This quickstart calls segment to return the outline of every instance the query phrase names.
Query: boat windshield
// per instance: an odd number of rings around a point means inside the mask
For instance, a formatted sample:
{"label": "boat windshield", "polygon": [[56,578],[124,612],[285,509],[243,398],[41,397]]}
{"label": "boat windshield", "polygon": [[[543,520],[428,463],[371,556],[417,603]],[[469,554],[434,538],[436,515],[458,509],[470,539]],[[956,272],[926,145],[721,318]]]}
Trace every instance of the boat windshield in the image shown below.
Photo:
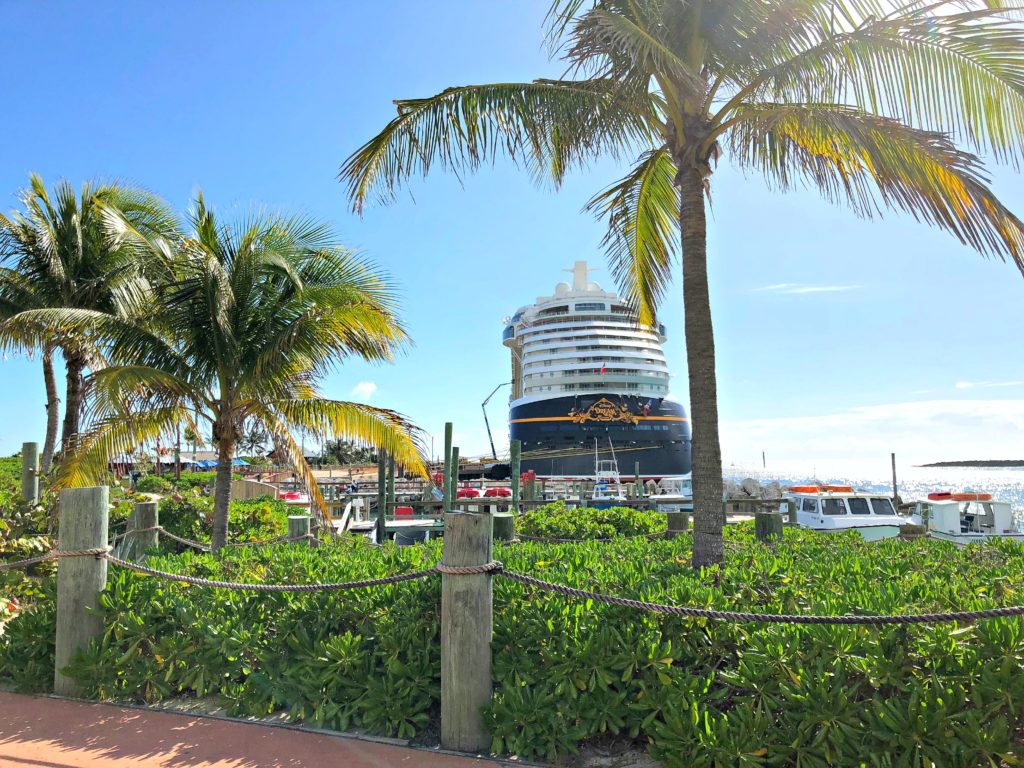
{"label": "boat windshield", "polygon": [[880,515],[895,515],[895,511],[890,500],[887,498],[872,498],[871,503],[875,514]]}
{"label": "boat windshield", "polygon": [[855,497],[847,498],[847,503],[849,507],[851,514],[858,515],[866,515],[870,514],[869,504],[867,498]]}
{"label": "boat windshield", "polygon": [[822,501],[822,513],[828,515],[845,515],[847,512],[843,498],[824,498]]}

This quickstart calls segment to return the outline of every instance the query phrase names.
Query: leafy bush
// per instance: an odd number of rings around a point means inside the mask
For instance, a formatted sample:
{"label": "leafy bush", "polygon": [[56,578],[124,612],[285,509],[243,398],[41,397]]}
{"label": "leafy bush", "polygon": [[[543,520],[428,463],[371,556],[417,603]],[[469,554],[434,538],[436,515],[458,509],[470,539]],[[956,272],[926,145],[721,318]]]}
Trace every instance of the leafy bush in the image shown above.
{"label": "leafy bush", "polygon": [[[229,534],[232,541],[249,542],[271,539],[287,533],[288,505],[282,501],[266,496],[250,500],[232,500],[229,511]],[[159,518],[161,526],[178,536],[206,543],[211,540],[212,532],[214,500],[210,497],[197,496],[180,499],[164,499],[159,506]],[[174,542],[166,541],[168,548]]]}
{"label": "leafy bush", "polygon": [[166,493],[171,490],[172,484],[163,477],[151,474],[147,474],[137,480],[135,487],[135,491],[139,493],[152,493],[161,494]]}
{"label": "leafy bush", "polygon": [[530,510],[517,520],[517,527],[520,533],[533,537],[573,539],[578,540],[611,538],[617,536],[635,536],[654,533],[666,529],[665,515],[658,513],[638,510],[628,507],[615,507],[608,509],[568,508],[563,500]]}
{"label": "leafy bush", "polygon": [[174,481],[174,486],[180,490],[202,489],[211,488],[214,483],[216,472],[188,472],[182,471],[180,478]]}
{"label": "leafy bush", "polygon": [[[667,766],[950,766],[1017,765],[1024,757],[1024,624],[1018,619],[985,620],[973,625],[859,627],[708,622],[568,599],[505,579],[494,579],[494,698],[484,713],[497,751],[551,759],[574,752],[583,741],[616,739],[645,746]],[[273,594],[188,587],[113,569],[101,607],[108,627],[103,639],[74,662],[73,673],[91,696],[151,701],[178,695],[222,696],[235,714],[257,715],[281,709],[295,719],[407,737],[430,723],[438,708],[440,579],[435,578],[352,592]],[[826,614],[940,611],[1018,604],[1024,573],[1024,547],[1008,541],[962,549],[934,540],[864,542],[855,534],[825,535],[787,528],[783,544],[768,549],[754,541],[751,525],[729,526],[726,566],[698,574],[689,567],[690,538],[556,544],[530,543],[498,547],[495,554],[508,568],[566,585],[664,603],[780,613]],[[419,569],[438,559],[441,547],[373,547],[356,540],[314,550],[292,545],[229,551],[221,558],[191,553],[151,558],[155,567],[238,581],[346,581]],[[47,687],[45,638],[52,637],[52,616],[43,607],[13,619],[0,648],[0,674],[25,687]]]}

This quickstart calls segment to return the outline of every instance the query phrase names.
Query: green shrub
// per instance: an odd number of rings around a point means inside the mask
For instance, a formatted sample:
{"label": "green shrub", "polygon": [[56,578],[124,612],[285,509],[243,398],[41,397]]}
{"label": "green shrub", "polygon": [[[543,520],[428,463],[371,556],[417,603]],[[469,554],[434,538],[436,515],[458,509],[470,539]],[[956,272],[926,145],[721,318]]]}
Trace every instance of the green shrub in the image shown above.
{"label": "green shrub", "polygon": [[[494,698],[484,713],[495,751],[556,759],[576,751],[583,741],[617,741],[645,746],[667,766],[1017,766],[1024,757],[1024,622],[1018,619],[984,620],[973,625],[827,626],[710,622],[566,598],[499,577],[494,579]],[[77,659],[71,670],[90,696],[148,702],[174,696],[220,696],[235,714],[257,716],[281,710],[294,719],[406,737],[430,724],[438,709],[440,579],[434,578],[364,590],[291,594],[237,592],[185,586],[112,568],[101,608],[108,628],[102,640]],[[726,564],[701,573],[690,568],[690,537],[559,544],[532,542],[495,548],[507,568],[561,584],[655,602],[771,613],[825,614],[930,612],[1020,604],[1024,577],[1024,548],[1008,541],[962,549],[935,540],[864,542],[855,534],[827,535],[787,528],[783,543],[770,548],[755,542],[750,524],[729,527]],[[298,545],[229,550],[221,557],[191,553],[150,558],[158,568],[239,581],[286,582],[348,581],[420,569],[440,558],[440,544],[399,548],[344,541],[313,550]],[[41,606],[12,620],[0,644],[0,674],[25,689],[46,689],[52,672],[52,615]]]}
{"label": "green shrub", "polygon": [[170,482],[163,477],[151,474],[139,478],[135,485],[135,491],[139,493],[149,493],[164,494],[171,490],[172,486]]}
{"label": "green shrub", "polygon": [[[229,511],[229,536],[232,541],[247,542],[268,540],[287,533],[288,505],[283,501],[266,496],[250,500],[232,500]],[[212,497],[193,496],[180,499],[165,499],[160,503],[159,518],[161,526],[175,535],[208,544],[212,535],[214,501]],[[171,549],[174,542],[169,540],[163,543]]]}
{"label": "green shrub", "polygon": [[214,483],[216,472],[187,472],[183,471],[179,479],[175,480],[174,485],[178,490],[204,489],[211,488]]}
{"label": "green shrub", "polygon": [[530,537],[573,539],[578,540],[611,538],[617,536],[636,536],[659,532],[666,528],[665,515],[658,513],[638,510],[628,507],[614,507],[609,509],[575,508],[567,507],[564,501],[557,501],[526,512],[517,521],[517,528],[520,533]]}

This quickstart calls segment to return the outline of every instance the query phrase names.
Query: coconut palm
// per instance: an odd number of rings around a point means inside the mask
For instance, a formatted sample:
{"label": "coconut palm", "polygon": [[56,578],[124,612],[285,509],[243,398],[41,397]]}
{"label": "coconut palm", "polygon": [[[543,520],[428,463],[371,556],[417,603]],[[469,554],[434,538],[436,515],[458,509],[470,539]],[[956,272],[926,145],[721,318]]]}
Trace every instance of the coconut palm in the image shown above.
{"label": "coconut palm", "polygon": [[[41,473],[49,473],[55,449],[60,417],[56,378],[53,365],[54,340],[48,339],[39,344],[37,350],[34,341],[11,338],[6,345],[10,347],[18,347],[32,357],[38,351],[42,362],[44,389],[46,396],[45,409],[47,414],[45,439],[39,461]],[[26,277],[7,267],[0,267],[0,327],[7,320],[24,311],[41,308],[44,306]]]}
{"label": "coconut palm", "polygon": [[241,431],[243,435],[239,442],[239,447],[246,456],[257,456],[261,454],[265,445],[270,439],[270,435],[260,424],[253,424],[246,427]]}
{"label": "coconut palm", "polygon": [[335,244],[327,227],[304,218],[267,215],[254,216],[235,225],[221,224],[199,196],[191,216],[192,235],[182,240],[173,270],[158,289],[150,323],[133,322],[110,314],[83,310],[50,310],[26,314],[41,324],[87,332],[104,348],[109,365],[91,376],[94,427],[82,435],[79,449],[62,464],[58,482],[73,485],[87,484],[105,471],[108,458],[175,431],[180,423],[198,434],[203,426],[210,428],[218,455],[212,546],[216,551],[227,541],[232,465],[245,425],[262,427],[276,438],[309,490],[323,524],[324,502],[314,477],[291,433],[299,429],[324,438],[342,436],[384,448],[407,468],[423,473],[415,430],[402,416],[390,410],[322,398],[315,385],[338,362],[352,355],[371,361],[389,360],[406,340],[406,333],[396,317],[394,295],[385,275],[371,264]]}
{"label": "coconut palm", "polygon": [[567,172],[603,155],[637,159],[627,174],[593,199],[588,207],[609,221],[605,243],[615,277],[646,323],[653,320],[680,253],[693,440],[694,566],[721,561],[723,515],[714,341],[708,288],[705,204],[715,163],[724,153],[742,168],[762,173],[778,189],[807,186],[869,218],[890,207],[947,230],[971,247],[1024,265],[1024,226],[989,190],[980,159],[956,145],[958,140],[999,160],[1020,160],[1024,127],[1024,33],[1014,18],[1022,7],[998,0],[913,0],[895,3],[867,0],[554,0],[547,19],[550,38],[569,65],[564,79],[454,87],[432,97],[397,101],[398,116],[347,160],[340,172],[358,211],[373,194],[386,201],[412,176],[424,175],[435,165],[458,172],[475,169],[503,151],[537,177],[560,183]]}
{"label": "coconut palm", "polygon": [[0,346],[24,348],[31,338],[39,338],[45,368],[51,364],[46,378],[48,425],[44,457],[51,456],[57,415],[56,386],[52,380],[52,349],[60,348],[66,367],[66,397],[61,439],[62,452],[72,446],[79,432],[84,402],[85,369],[102,361],[89,337],[77,332],[19,335],[14,309],[75,308],[129,315],[148,305],[149,286],[146,277],[147,260],[140,258],[133,235],[145,234],[148,238],[174,238],[177,219],[162,200],[140,189],[124,184],[84,184],[78,194],[68,182],[58,182],[51,193],[37,174],[31,174],[29,187],[20,195],[24,211],[0,217],[0,264],[5,269],[1,279],[9,299],[8,322],[0,323]]}

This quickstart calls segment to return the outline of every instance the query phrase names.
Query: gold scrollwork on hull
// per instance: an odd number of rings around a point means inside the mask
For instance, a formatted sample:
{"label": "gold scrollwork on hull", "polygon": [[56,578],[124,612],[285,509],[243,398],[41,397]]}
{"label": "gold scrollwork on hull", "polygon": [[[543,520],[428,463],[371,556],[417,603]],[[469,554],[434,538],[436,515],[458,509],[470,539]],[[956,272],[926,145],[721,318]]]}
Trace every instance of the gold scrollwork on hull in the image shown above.
{"label": "gold scrollwork on hull", "polygon": [[606,398],[602,398],[583,411],[571,410],[567,416],[575,423],[580,424],[588,422],[623,422],[637,425],[640,417],[632,413],[626,408],[610,401]]}

